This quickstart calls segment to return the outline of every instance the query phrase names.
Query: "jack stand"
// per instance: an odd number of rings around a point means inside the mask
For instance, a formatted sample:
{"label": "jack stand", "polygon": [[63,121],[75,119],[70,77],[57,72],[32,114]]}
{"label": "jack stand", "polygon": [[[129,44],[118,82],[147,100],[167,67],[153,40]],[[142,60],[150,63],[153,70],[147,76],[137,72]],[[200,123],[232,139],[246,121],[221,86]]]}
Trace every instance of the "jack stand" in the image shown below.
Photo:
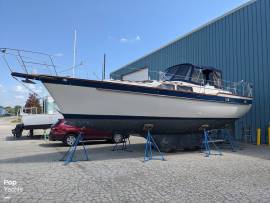
{"label": "jack stand", "polygon": [[[165,161],[165,159],[163,155],[159,149],[159,148],[156,143],[150,132],[150,131],[153,127],[153,125],[149,124],[145,124],[144,126],[144,130],[147,131],[147,137],[145,145],[145,151],[144,158],[144,162],[151,160],[160,160]],[[160,157],[153,157],[152,154],[152,145],[154,145],[154,146],[159,153]]]}
{"label": "jack stand", "polygon": [[232,152],[236,152],[236,147],[231,134],[229,131],[230,130],[226,128],[221,130],[223,137],[224,135],[224,140],[227,140],[229,143],[230,147],[232,151]]}
{"label": "jack stand", "polygon": [[[125,136],[122,141],[123,142],[117,143],[116,142],[113,148],[112,151],[119,151],[119,150],[131,152],[133,151],[128,148],[129,144],[130,146],[130,141],[129,137],[131,136]],[[119,149],[118,144],[122,144],[122,148],[121,146]]]}
{"label": "jack stand", "polygon": [[[205,150],[204,152],[206,157],[209,157],[211,155],[222,155],[222,153],[215,143],[215,140],[212,140],[209,135],[209,130],[208,132],[205,128],[204,131],[204,135],[202,143],[202,145],[204,145]],[[211,153],[211,149],[209,144],[210,144],[212,143],[214,147],[217,151],[218,152],[217,154],[213,153]]]}
{"label": "jack stand", "polygon": [[69,150],[68,150],[60,160],[60,161],[64,161],[65,162],[64,165],[66,165],[70,163],[71,162],[76,162],[73,159],[73,157],[76,151],[78,144],[82,143],[83,148],[84,150],[84,154],[87,161],[89,160],[85,146],[83,142],[82,141],[82,132],[80,132],[72,146],[70,146]]}

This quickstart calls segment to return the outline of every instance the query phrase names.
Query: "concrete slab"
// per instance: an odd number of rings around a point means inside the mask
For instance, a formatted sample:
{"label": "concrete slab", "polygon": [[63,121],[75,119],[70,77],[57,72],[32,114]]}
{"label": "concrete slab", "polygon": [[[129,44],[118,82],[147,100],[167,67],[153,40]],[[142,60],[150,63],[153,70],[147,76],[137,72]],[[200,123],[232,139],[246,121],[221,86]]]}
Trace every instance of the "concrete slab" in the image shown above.
{"label": "concrete slab", "polygon": [[[241,150],[235,152],[225,151],[222,156],[211,156],[207,158],[198,151],[189,151],[166,154],[167,161],[150,161],[143,164],[144,139],[137,137],[131,137],[131,152],[119,151],[111,152],[113,145],[102,142],[91,142],[86,145],[90,160],[72,163],[66,166],[59,160],[68,148],[63,146],[60,142],[53,142],[42,140],[31,140],[27,139],[17,140],[12,140],[11,129],[16,124],[10,124],[10,120],[0,119],[0,202],[102,202],[230,202],[270,202],[270,148],[266,146],[243,145]],[[78,159],[82,158],[82,147],[79,147]]]}

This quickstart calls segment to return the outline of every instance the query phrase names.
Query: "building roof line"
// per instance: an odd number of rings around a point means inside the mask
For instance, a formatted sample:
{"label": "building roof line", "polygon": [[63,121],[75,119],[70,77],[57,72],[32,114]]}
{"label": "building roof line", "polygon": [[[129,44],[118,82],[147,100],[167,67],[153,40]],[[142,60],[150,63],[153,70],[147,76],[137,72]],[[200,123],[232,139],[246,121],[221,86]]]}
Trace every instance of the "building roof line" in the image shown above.
{"label": "building roof line", "polygon": [[110,74],[114,74],[115,72],[119,71],[127,66],[140,60],[162,49],[184,38],[208,26],[231,14],[236,12],[241,9],[257,1],[258,0],[251,0],[247,2],[227,12],[220,16],[215,18],[204,24],[196,28],[185,34],[180,36],[166,44],[142,56],[137,59],[132,61],[133,62],[128,63],[125,65],[111,72]]}

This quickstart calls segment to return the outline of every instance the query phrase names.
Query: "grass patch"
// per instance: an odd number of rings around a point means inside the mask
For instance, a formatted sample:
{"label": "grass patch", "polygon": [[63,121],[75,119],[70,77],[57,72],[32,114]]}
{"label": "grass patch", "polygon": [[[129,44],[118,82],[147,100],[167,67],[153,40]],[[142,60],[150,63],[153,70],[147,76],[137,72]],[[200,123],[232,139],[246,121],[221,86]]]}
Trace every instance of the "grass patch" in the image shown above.
{"label": "grass patch", "polygon": [[12,123],[20,123],[21,122],[21,118],[19,117],[10,121]]}

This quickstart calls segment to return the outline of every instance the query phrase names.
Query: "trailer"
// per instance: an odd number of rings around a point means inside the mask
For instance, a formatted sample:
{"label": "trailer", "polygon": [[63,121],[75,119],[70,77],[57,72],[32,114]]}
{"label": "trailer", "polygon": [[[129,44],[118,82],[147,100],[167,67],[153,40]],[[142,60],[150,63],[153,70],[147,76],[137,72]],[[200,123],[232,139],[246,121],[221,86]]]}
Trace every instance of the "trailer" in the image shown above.
{"label": "trailer", "polygon": [[15,128],[12,131],[12,133],[16,139],[21,137],[24,130],[29,130],[30,136],[32,139],[34,135],[34,130],[40,129],[43,130],[50,129],[52,125],[58,121],[58,120],[63,118],[62,114],[58,113],[53,113],[55,114],[22,114],[21,117],[21,123],[17,124]]}

